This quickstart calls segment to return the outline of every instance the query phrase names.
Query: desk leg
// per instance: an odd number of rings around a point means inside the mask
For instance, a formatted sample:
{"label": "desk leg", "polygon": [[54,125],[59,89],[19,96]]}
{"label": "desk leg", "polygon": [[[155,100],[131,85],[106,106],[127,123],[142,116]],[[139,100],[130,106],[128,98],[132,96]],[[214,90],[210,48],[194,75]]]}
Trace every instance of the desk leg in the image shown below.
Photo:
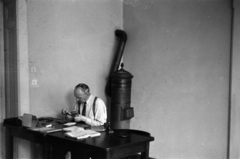
{"label": "desk leg", "polygon": [[9,128],[7,128],[6,131],[6,158],[9,159],[13,159],[13,135],[12,137],[11,132]]}
{"label": "desk leg", "polygon": [[141,155],[141,159],[149,159],[149,142],[147,142],[145,146],[146,146],[146,148],[145,152],[142,152]]}
{"label": "desk leg", "polygon": [[49,144],[45,143],[44,145],[43,143],[43,159],[52,159],[52,146]]}

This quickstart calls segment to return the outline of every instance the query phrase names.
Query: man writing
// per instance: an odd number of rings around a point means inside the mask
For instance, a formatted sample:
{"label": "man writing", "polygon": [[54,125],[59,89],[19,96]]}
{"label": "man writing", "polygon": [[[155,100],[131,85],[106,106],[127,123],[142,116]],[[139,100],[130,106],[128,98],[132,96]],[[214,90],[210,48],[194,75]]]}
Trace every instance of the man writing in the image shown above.
{"label": "man writing", "polygon": [[[76,97],[76,101],[72,111],[70,112],[72,113],[69,112],[65,109],[63,109],[62,114],[65,114],[67,119],[69,120],[73,120],[77,122],[81,122],[82,121],[89,125],[94,126],[98,126],[103,125],[106,123],[107,117],[107,113],[105,104],[101,98],[94,96],[90,93],[90,89],[87,84],[81,83],[77,85],[76,85],[74,89],[74,96]],[[65,158],[65,154],[67,159],[69,155],[69,154],[71,154],[72,158],[79,158],[79,150],[77,149],[72,149],[70,153],[66,153],[69,151],[69,147],[61,146],[63,147],[58,147],[58,148],[54,154],[54,158],[59,158],[57,159]]]}
{"label": "man writing", "polygon": [[74,89],[74,95],[76,98],[76,102],[75,104],[72,112],[74,112],[77,114],[73,116],[66,114],[66,117],[71,120],[78,122],[82,121],[89,125],[94,126],[104,125],[105,122],[106,124],[107,117],[107,113],[105,104],[102,99],[98,98],[99,97],[93,96],[90,92],[90,88],[85,84],[81,83],[77,85],[76,85]]}

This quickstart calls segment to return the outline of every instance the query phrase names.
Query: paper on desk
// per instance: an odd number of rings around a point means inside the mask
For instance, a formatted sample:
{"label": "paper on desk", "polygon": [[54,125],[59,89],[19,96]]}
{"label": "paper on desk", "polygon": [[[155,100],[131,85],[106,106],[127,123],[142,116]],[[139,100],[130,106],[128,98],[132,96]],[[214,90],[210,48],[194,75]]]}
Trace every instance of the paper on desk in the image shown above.
{"label": "paper on desk", "polygon": [[77,139],[82,139],[90,137],[94,137],[102,135],[101,134],[101,133],[91,130],[83,130],[81,131],[74,131],[65,133],[65,137],[66,136]]}
{"label": "paper on desk", "polygon": [[76,122],[69,122],[63,125],[67,126],[71,126],[76,124]]}
{"label": "paper on desk", "polygon": [[46,127],[42,127],[40,128],[29,128],[29,130],[36,131],[38,131],[45,134],[59,131],[62,131],[62,128],[56,128]]}
{"label": "paper on desk", "polygon": [[72,131],[77,132],[84,130],[84,128],[76,126],[73,126],[69,127],[63,128],[63,131],[67,131],[74,132]]}

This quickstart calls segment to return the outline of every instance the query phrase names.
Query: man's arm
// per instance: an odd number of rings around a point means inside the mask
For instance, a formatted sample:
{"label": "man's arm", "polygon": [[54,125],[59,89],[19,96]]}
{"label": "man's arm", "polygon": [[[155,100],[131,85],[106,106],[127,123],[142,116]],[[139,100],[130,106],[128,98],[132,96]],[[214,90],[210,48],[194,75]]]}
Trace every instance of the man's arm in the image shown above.
{"label": "man's arm", "polygon": [[97,98],[95,106],[95,117],[94,119],[88,118],[87,118],[85,122],[86,122],[86,124],[93,126],[105,125],[103,124],[106,123],[107,117],[107,113],[105,104],[102,99],[98,98]]}
{"label": "man's arm", "polygon": [[[76,112],[77,110],[77,101],[74,105],[72,110],[71,111],[71,112],[74,111]],[[65,114],[67,115],[65,115],[68,120],[73,120],[73,116],[71,115]]]}
{"label": "man's arm", "polygon": [[98,98],[96,101],[95,110],[95,117],[94,119],[80,115],[74,119],[77,121],[83,121],[87,124],[93,126],[97,126],[104,125],[105,122],[106,124],[107,117],[107,113],[105,103],[101,100],[103,99]]}

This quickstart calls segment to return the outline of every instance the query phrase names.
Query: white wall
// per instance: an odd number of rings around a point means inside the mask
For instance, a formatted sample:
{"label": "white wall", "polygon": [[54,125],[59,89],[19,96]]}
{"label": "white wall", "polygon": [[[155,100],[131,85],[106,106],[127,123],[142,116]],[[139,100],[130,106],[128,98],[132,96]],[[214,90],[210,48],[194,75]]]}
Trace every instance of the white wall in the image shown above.
{"label": "white wall", "polygon": [[[3,29],[3,5],[4,4],[0,3],[0,69],[0,92],[1,90],[0,99],[0,117],[0,121],[2,121],[6,118],[5,113],[5,95],[3,90],[5,90],[4,79],[4,68],[5,70],[4,63],[4,47],[3,38],[4,34]],[[3,145],[5,145],[5,137],[4,128],[2,124],[0,126],[0,143]],[[1,146],[0,149],[0,158],[5,158],[5,146]]]}
{"label": "white wall", "polygon": [[[20,0],[15,2],[17,2],[17,12],[16,10],[17,18],[17,37],[18,65],[18,82],[20,83],[18,86],[18,102],[19,106],[18,110],[18,114],[21,115],[24,113],[30,113],[30,103],[29,98],[30,100],[29,94],[30,90],[29,89],[29,63],[28,42],[27,13],[27,5],[26,1],[22,1]],[[30,145],[28,141],[20,139],[15,139],[16,143],[18,143],[14,145],[18,145],[14,149],[16,152],[14,157],[18,157],[17,156],[25,158],[30,158],[30,154],[28,153],[30,148]]]}
{"label": "white wall", "polygon": [[240,29],[239,31],[240,23],[240,0],[235,0],[234,3],[234,13],[233,38],[232,59],[232,69],[231,98],[231,114],[230,134],[230,158],[240,158],[240,148],[239,150],[240,144],[240,133],[239,135],[240,129],[240,97],[239,99],[240,91],[240,81],[239,83],[240,75],[240,70],[239,72],[240,65],[239,60],[240,62],[240,56],[239,52],[240,48],[239,46],[240,40]]}
{"label": "white wall", "polygon": [[115,45],[116,41],[114,31],[118,28],[122,28],[122,5],[121,1],[115,0],[107,0],[101,1],[93,0],[89,1],[71,0],[31,0],[27,2],[28,9],[29,59],[29,63],[30,67],[36,67],[37,72],[30,72],[30,80],[37,79],[37,86],[31,86],[30,91],[30,98],[31,112],[39,116],[58,116],[63,108],[68,108],[72,107],[75,100],[73,93],[73,87],[79,83],[87,83],[90,87],[92,93],[102,98],[106,101],[106,97],[104,92],[105,86],[115,49]]}
{"label": "white wall", "polygon": [[133,74],[132,105],[135,109],[135,118],[132,118],[131,127],[135,129],[139,129],[148,131],[155,137],[155,141],[150,144],[150,156],[161,159],[194,159],[198,158],[209,159],[214,159],[227,158],[228,115],[229,103],[228,105],[229,87],[230,45],[230,24],[231,14],[230,1],[224,0],[211,0],[207,1],[191,0],[179,0],[177,1],[165,0],[156,1],[152,0],[148,1],[140,0],[135,1],[127,0],[123,0],[124,28],[128,35],[128,41],[124,55],[125,69]]}

